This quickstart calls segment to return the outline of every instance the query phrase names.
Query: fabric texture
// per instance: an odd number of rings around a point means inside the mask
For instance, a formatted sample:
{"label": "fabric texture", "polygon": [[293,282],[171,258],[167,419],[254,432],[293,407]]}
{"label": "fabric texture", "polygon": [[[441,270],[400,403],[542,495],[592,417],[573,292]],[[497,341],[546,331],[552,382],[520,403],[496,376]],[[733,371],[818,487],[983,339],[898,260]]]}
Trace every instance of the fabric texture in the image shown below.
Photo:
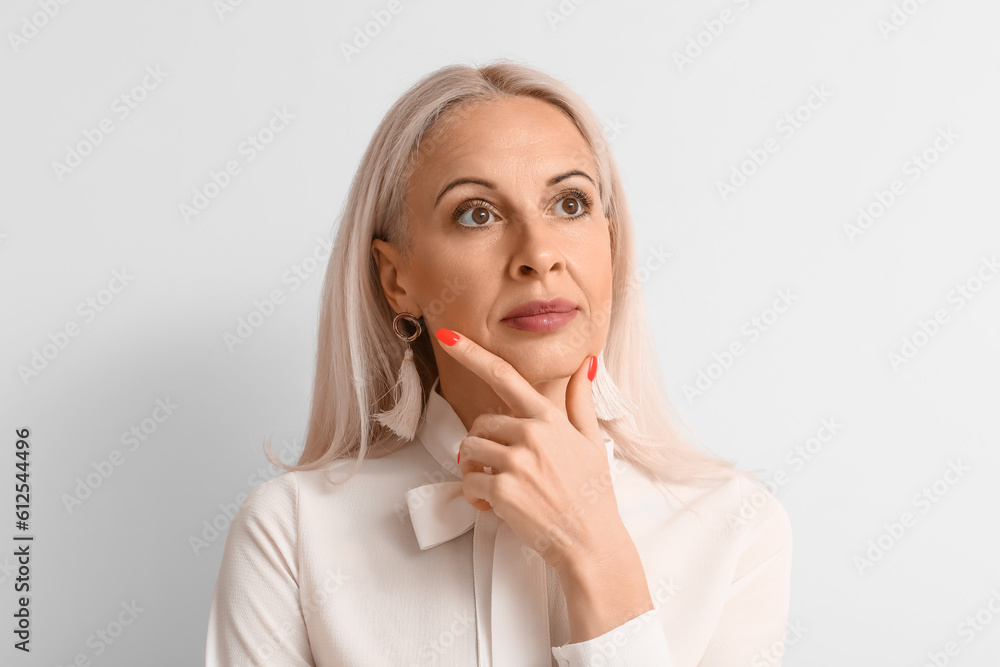
{"label": "fabric texture", "polygon": [[622,519],[638,550],[655,608],[596,638],[572,644],[565,600],[556,571],[524,544],[493,511],[479,512],[461,495],[457,451],[467,432],[452,407],[434,385],[417,436],[387,457],[366,460],[357,474],[345,484],[332,485],[323,476],[331,471],[337,479],[354,461],[339,461],[321,470],[284,473],[253,488],[230,526],[209,613],[205,667],[267,666],[386,666],[438,665],[507,667],[511,665],[714,667],[757,664],[779,667],[790,599],[792,529],[786,510],[765,488],[745,479],[690,485],[654,483],[625,462],[614,458],[614,442],[605,435],[612,484]]}

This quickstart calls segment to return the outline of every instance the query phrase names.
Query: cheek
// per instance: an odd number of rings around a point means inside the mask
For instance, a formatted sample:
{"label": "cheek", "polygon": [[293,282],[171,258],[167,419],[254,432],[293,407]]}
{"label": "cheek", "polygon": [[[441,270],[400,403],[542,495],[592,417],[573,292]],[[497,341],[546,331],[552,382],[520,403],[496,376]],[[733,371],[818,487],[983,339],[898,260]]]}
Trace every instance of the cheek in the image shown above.
{"label": "cheek", "polygon": [[425,318],[433,321],[444,319],[456,327],[465,321],[474,319],[477,304],[476,297],[482,282],[481,276],[474,280],[479,274],[474,266],[452,263],[448,263],[427,268],[422,284]]}
{"label": "cheek", "polygon": [[582,248],[577,260],[578,265],[589,283],[600,291],[611,291],[612,260],[610,242],[606,232],[597,236],[593,241]]}
{"label": "cheek", "polygon": [[609,237],[605,233],[595,235],[593,242],[582,248],[582,252],[576,258],[577,271],[582,289],[586,291],[593,310],[592,317],[598,321],[605,319],[612,306],[613,286],[613,269]]}

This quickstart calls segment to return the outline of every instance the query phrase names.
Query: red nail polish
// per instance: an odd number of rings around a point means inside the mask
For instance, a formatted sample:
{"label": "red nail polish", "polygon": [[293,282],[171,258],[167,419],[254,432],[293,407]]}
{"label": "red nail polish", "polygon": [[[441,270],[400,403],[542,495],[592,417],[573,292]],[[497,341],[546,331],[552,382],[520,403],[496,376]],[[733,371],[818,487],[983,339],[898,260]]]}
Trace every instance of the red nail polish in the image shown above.
{"label": "red nail polish", "polygon": [[596,356],[592,356],[590,362],[588,370],[588,378],[592,383],[596,375],[597,369],[597,365],[598,361]]}
{"label": "red nail polish", "polygon": [[461,452],[459,451],[458,454],[457,461],[460,465],[460,460]]}
{"label": "red nail polish", "polygon": [[460,339],[459,335],[452,331],[446,328],[441,328],[437,330],[436,335],[438,339],[447,345],[452,346]]}

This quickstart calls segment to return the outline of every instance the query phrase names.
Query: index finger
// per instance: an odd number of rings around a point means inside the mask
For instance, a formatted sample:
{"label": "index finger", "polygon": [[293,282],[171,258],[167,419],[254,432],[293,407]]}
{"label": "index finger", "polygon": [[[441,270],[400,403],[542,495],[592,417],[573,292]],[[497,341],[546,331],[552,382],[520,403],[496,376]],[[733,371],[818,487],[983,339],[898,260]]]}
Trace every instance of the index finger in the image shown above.
{"label": "index finger", "polygon": [[445,328],[439,328],[436,335],[450,355],[472,371],[492,388],[495,392],[511,409],[515,417],[532,418],[542,415],[550,406],[548,399],[537,392],[531,384],[508,362],[485,349],[470,339]]}

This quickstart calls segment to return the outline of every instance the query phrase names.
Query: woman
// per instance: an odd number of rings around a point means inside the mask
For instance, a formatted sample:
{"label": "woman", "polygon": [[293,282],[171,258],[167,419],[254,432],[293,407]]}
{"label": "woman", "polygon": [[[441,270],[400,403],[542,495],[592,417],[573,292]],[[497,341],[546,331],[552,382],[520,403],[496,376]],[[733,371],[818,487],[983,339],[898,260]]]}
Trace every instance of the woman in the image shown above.
{"label": "woman", "polygon": [[789,602],[792,528],[782,505],[738,470],[697,450],[680,436],[662,392],[638,283],[631,224],[618,172],[592,113],[578,96],[555,79],[523,66],[501,61],[482,68],[446,67],[418,82],[395,103],[375,132],[353,183],[328,267],[322,304],[317,371],[308,437],[299,465],[252,490],[231,526],[211,608],[207,665],[655,665],[686,666],[779,665]]}

